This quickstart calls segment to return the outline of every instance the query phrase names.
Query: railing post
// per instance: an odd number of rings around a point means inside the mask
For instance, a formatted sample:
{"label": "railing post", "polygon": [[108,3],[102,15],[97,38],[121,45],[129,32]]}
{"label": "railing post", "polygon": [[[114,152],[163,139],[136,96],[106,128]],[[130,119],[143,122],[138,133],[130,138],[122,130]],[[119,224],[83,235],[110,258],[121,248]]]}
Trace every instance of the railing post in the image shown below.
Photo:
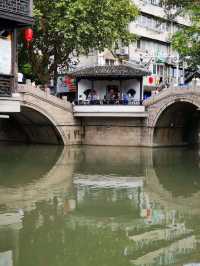
{"label": "railing post", "polygon": [[197,80],[194,79],[192,82],[192,88],[194,91],[197,87]]}

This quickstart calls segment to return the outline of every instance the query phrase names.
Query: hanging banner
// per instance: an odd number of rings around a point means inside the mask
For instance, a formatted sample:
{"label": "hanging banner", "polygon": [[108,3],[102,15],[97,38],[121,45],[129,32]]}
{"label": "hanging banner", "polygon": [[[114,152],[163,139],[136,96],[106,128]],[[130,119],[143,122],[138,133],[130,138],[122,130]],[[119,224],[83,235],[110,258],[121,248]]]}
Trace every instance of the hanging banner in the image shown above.
{"label": "hanging banner", "polygon": [[12,70],[12,46],[11,37],[10,35],[6,38],[0,38],[0,74],[5,74],[10,75]]}
{"label": "hanging banner", "polygon": [[57,80],[57,93],[64,93],[69,92],[69,90],[65,81],[65,76],[59,76]]}
{"label": "hanging banner", "polygon": [[75,92],[76,92],[76,80],[71,78],[67,76],[59,76],[57,82],[57,93]]}
{"label": "hanging banner", "polygon": [[65,82],[70,92],[76,92],[76,80],[72,78],[66,76],[65,78]]}

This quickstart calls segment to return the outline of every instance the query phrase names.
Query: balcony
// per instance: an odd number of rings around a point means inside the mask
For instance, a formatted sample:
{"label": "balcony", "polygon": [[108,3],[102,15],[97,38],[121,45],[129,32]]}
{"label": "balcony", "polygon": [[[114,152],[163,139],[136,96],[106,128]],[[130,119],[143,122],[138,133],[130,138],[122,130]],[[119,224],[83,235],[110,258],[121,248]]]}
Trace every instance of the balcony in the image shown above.
{"label": "balcony", "polygon": [[18,22],[24,24],[28,24],[28,25],[33,23],[32,14],[32,0],[0,0],[0,18],[7,20]]}

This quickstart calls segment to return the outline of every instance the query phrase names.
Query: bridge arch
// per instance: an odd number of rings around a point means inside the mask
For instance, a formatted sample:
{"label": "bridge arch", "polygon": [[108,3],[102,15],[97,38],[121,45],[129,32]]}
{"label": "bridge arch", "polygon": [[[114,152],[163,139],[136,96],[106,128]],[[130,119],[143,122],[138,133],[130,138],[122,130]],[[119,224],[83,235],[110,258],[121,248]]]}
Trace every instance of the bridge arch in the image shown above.
{"label": "bridge arch", "polygon": [[[19,99],[21,107],[21,112],[16,114],[11,114],[10,116],[18,127],[22,132],[23,137],[21,139],[18,137],[18,141],[25,142],[47,144],[56,144],[67,145],[80,144],[81,142],[82,133],[81,126],[78,120],[74,119],[73,115],[72,106],[70,103],[65,100],[60,99],[43,91],[38,88],[27,85],[19,85],[17,91],[16,97]],[[0,141],[1,139],[1,133],[0,134]]]}
{"label": "bridge arch", "polygon": [[32,144],[55,144],[64,145],[63,133],[57,125],[56,121],[44,110],[40,106],[40,108],[27,103],[21,103],[21,113],[13,113],[9,114],[9,119],[1,119],[0,122],[0,141],[18,142]]}
{"label": "bridge arch", "polygon": [[200,114],[198,110],[200,105],[198,101],[194,101],[192,98],[180,96],[173,99],[170,98],[167,103],[166,101],[162,104],[160,106],[154,113],[154,119],[151,120],[153,130],[152,131],[152,140],[153,146],[180,146],[184,145],[195,144],[199,142],[200,120]]}
{"label": "bridge arch", "polygon": [[[51,139],[49,139],[47,143],[58,144],[64,144],[64,137],[65,135],[61,127],[56,126],[59,124],[51,114],[46,110],[40,106],[37,106],[31,103],[22,103],[21,105],[22,113],[23,115],[24,109],[28,110],[32,110],[34,112],[39,114],[47,123],[46,125],[51,128]],[[47,139],[45,138],[44,140],[46,144]],[[26,114],[28,113],[26,112],[25,112]],[[52,138],[53,135],[53,140]],[[43,141],[42,143],[44,143]]]}

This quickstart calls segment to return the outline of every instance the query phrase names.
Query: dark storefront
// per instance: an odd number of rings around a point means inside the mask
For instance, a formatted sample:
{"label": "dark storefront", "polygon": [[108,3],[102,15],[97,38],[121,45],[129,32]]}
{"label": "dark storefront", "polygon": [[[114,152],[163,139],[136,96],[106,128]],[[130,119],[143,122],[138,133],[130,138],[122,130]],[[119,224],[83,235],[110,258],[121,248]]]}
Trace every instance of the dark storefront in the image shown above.
{"label": "dark storefront", "polygon": [[29,27],[33,24],[32,11],[32,0],[0,0],[0,96],[11,96],[12,91],[15,91],[17,82],[17,30],[20,28]]}

